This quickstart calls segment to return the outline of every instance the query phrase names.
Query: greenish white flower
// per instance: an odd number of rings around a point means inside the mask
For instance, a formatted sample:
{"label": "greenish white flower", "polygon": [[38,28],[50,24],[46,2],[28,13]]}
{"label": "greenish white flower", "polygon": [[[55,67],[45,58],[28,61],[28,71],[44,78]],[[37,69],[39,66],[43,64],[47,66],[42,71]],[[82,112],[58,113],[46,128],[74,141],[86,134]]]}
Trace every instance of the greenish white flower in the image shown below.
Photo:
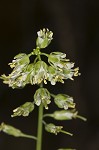
{"label": "greenish white flower", "polygon": [[75,103],[73,103],[73,98],[65,94],[57,94],[59,95],[55,95],[54,100],[55,104],[60,108],[64,108],[66,110],[69,108],[75,108]]}
{"label": "greenish white flower", "polygon": [[27,83],[25,82],[29,73],[25,71],[27,70],[26,69],[30,61],[28,55],[27,55],[23,53],[21,53],[14,57],[14,61],[13,59],[12,63],[9,63],[10,67],[14,69],[13,70],[7,77],[4,73],[0,78],[4,80],[3,81],[4,83],[10,85],[8,86],[14,88],[12,89],[16,88],[20,88],[24,87]]}
{"label": "greenish white flower", "polygon": [[[53,81],[52,79],[53,83],[54,86],[57,81],[63,83],[65,82],[62,80],[66,79],[70,79],[73,80],[73,76],[77,76],[81,74],[77,71],[79,71],[79,68],[72,68],[74,67],[74,63],[68,61],[70,60],[66,59],[66,54],[59,52],[53,52],[51,53],[50,54],[48,58],[48,61],[49,63],[52,67],[49,68],[49,73],[52,75],[49,75],[49,79],[50,81],[52,77]],[[52,69],[55,69],[55,71],[52,71]]]}
{"label": "greenish white flower", "polygon": [[61,131],[63,127],[64,126],[56,126],[52,123],[48,124],[45,125],[45,130],[48,132],[52,133],[56,135],[60,132],[61,132]]}
{"label": "greenish white flower", "polygon": [[11,62],[13,63],[9,63],[9,64],[11,68],[16,68],[14,67],[19,66],[23,65],[23,66],[27,64],[29,64],[30,60],[29,61],[29,56],[28,55],[24,53],[21,53],[15,56],[13,61]]}
{"label": "greenish white flower", "polygon": [[34,84],[39,84],[44,81],[45,85],[47,82],[46,83],[47,77],[47,72],[48,72],[47,68],[48,68],[47,64],[43,61],[38,61],[34,66],[34,70],[32,71],[30,75],[31,77],[30,76],[31,80],[31,83]]}
{"label": "greenish white flower", "polygon": [[21,116],[25,116],[24,117],[29,115],[29,113],[31,113],[34,109],[34,104],[31,102],[26,102],[26,103],[20,106],[13,110],[13,115],[10,116],[12,117]]}
{"label": "greenish white flower", "polygon": [[37,90],[36,91],[34,95],[34,101],[37,106],[40,106],[41,102],[45,108],[46,109],[48,109],[48,104],[52,103],[51,102],[51,99],[50,101],[51,97],[49,91],[45,88],[40,88]]}
{"label": "greenish white flower", "polygon": [[10,85],[8,86],[10,87],[14,88],[12,89],[17,88],[23,88],[26,84],[26,82],[25,82],[27,78],[28,74],[29,73],[23,73],[25,72],[20,73],[22,72],[16,72],[14,69],[14,72],[13,70],[11,74],[8,75],[10,76],[7,76],[3,74],[1,77],[2,80],[3,78],[3,83]]}
{"label": "greenish white flower", "polygon": [[66,59],[66,54],[65,53],[57,52],[54,52],[50,53],[50,54],[48,58],[48,62],[51,63],[49,64],[55,67],[61,68],[65,68],[66,67],[66,63],[70,60]]}
{"label": "greenish white flower", "polygon": [[47,76],[48,76],[47,80],[50,81],[52,85],[55,85],[57,81],[58,82],[64,83],[63,78],[64,80],[64,77],[61,71],[56,69],[55,67],[49,66],[48,68],[48,72]]}
{"label": "greenish white flower", "polygon": [[45,29],[44,27],[44,29],[37,32],[38,36],[37,41],[36,39],[36,43],[37,47],[41,48],[45,48],[50,44],[52,39],[53,39],[52,36],[53,36],[53,32],[51,31],[48,30],[50,29]]}

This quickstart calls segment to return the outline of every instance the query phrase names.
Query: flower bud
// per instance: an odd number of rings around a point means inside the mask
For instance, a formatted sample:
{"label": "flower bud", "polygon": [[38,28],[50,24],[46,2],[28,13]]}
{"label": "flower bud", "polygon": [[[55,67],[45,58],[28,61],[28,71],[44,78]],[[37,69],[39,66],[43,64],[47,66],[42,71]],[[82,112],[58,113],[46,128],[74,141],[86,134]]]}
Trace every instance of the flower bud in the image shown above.
{"label": "flower bud", "polygon": [[69,110],[62,110],[60,111],[55,111],[52,116],[53,116],[54,119],[59,120],[72,120],[70,119],[76,118],[76,117],[78,113],[77,111],[71,110],[73,111]]}
{"label": "flower bud", "polygon": [[25,134],[18,129],[12,126],[8,125],[4,123],[1,123],[0,127],[0,131],[2,131],[6,133],[7,134],[11,135],[15,137],[24,137],[34,139],[36,140],[37,138],[33,136]]}

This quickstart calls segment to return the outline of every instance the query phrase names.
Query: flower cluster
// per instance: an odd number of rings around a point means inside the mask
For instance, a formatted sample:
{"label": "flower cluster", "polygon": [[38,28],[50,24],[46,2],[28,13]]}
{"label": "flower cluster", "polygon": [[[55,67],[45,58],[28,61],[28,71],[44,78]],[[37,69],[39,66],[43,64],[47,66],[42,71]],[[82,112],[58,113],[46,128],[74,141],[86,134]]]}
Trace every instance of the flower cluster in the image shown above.
{"label": "flower cluster", "polygon": [[[47,47],[50,43],[52,39],[53,33],[47,29],[44,29],[37,32],[38,36],[36,43],[37,47],[37,48],[33,50],[33,52],[29,54],[21,53],[15,56],[13,61],[11,62],[13,63],[9,63],[10,67],[14,69],[13,70],[12,73],[7,76],[4,73],[0,78],[4,80],[3,82],[6,84],[7,84],[14,89],[15,88],[22,88],[27,84],[39,84],[43,82],[44,82],[46,85],[48,80],[52,85],[55,85],[57,81],[58,82],[64,83],[65,78],[66,79],[70,79],[73,80],[73,76],[78,76],[79,74],[78,72],[79,68],[72,69],[74,68],[74,63],[70,62],[69,59],[66,59],[66,55],[65,53],[57,52],[53,52],[48,55],[47,54],[48,60],[48,64],[41,60],[40,56],[46,53],[41,53],[40,49],[43,48]],[[34,62],[30,63],[30,58],[28,58],[32,55],[35,55],[36,58],[35,58]]]}
{"label": "flower cluster", "polygon": [[[58,82],[64,83],[64,79],[73,79],[73,76],[75,76],[79,75],[78,70],[79,70],[78,68],[74,69],[71,68],[74,67],[74,64],[69,62],[65,62],[65,60],[61,62],[60,60],[59,63],[58,63],[56,58],[58,57],[58,61],[60,57],[65,55],[61,53],[60,54],[59,56],[59,52],[57,57],[54,56],[51,54],[51,58],[53,56],[54,59],[55,59],[54,62],[51,59],[49,54],[48,61],[50,64],[51,65],[47,65],[44,61],[40,60],[34,63],[30,63],[29,56],[25,54],[21,54],[17,55],[10,65],[11,68],[14,68],[11,74],[8,75],[10,76],[7,76],[3,74],[1,77],[4,81],[5,84],[9,84],[9,87],[16,88],[22,88],[27,84],[39,84],[43,82],[46,84],[47,84],[47,81],[51,82],[52,85],[55,85],[57,81]],[[55,62],[56,59],[56,64]],[[53,62],[53,64],[51,63]],[[63,65],[63,69],[62,67]]]}

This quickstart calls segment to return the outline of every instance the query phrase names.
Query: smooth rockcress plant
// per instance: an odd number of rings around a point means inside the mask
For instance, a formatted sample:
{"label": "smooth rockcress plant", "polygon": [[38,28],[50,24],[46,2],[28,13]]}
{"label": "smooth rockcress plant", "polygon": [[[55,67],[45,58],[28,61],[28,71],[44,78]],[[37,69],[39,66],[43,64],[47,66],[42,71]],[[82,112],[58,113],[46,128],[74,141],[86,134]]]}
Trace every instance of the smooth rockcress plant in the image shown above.
{"label": "smooth rockcress plant", "polygon": [[[67,59],[66,54],[61,52],[52,52],[49,54],[43,52],[43,49],[47,47],[51,42],[53,38],[53,32],[48,29],[44,29],[37,32],[36,48],[32,50],[33,51],[29,54],[21,53],[15,56],[11,63],[8,65],[12,68],[12,72],[8,75],[3,74],[0,78],[4,81],[3,82],[13,89],[19,88],[24,88],[27,84],[36,85],[38,86],[38,88],[35,92],[33,96],[33,101],[31,102],[26,102],[20,106],[14,109],[12,114],[11,117],[15,117],[22,116],[24,117],[29,116],[30,113],[34,110],[35,106],[39,106],[38,113],[38,121],[37,136],[28,135],[24,133],[12,126],[4,123],[1,123],[0,127],[0,131],[2,131],[10,135],[17,137],[25,137],[30,138],[36,140],[36,150],[41,150],[42,148],[42,135],[43,125],[45,126],[45,130],[48,132],[56,135],[60,133],[68,134],[68,135],[72,136],[73,134],[63,130],[63,126],[56,125],[52,123],[49,123],[45,122],[46,117],[51,117],[54,119],[59,121],[64,120],[69,120],[79,118],[85,121],[87,119],[83,117],[78,115],[78,112],[75,107],[76,105],[74,102],[73,97],[63,93],[57,93],[57,95],[56,95],[46,88],[43,86],[49,82],[50,82],[52,86],[59,82],[63,84],[65,80],[70,79],[70,80],[74,80],[74,76],[78,76],[80,75],[79,70],[79,68],[74,68],[74,63]],[[47,109],[48,111],[49,107],[47,106],[51,105],[51,101],[55,101],[54,102],[58,109],[54,112],[50,114],[43,114],[43,108]],[[42,56],[43,54],[46,58],[47,57],[48,62],[47,63],[42,60]],[[66,148],[61,148],[58,150],[72,150],[74,149]],[[32,57],[32,55],[34,59],[32,63],[29,58]]]}

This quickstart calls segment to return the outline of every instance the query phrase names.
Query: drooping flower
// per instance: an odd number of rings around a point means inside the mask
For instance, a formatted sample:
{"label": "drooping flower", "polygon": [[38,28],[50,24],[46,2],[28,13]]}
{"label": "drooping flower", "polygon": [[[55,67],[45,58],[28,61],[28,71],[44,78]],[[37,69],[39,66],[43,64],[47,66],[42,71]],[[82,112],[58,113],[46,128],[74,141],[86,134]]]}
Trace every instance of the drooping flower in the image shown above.
{"label": "drooping flower", "polygon": [[48,63],[49,61],[50,65],[60,68],[65,68],[66,64],[66,63],[70,60],[66,59],[66,54],[65,53],[57,52],[54,52],[50,53],[50,54],[48,58]]}
{"label": "drooping flower", "polygon": [[64,108],[66,110],[69,108],[75,108],[75,103],[73,103],[73,98],[65,94],[57,94],[59,95],[55,95],[54,100],[55,104],[60,108]]}
{"label": "drooping flower", "polygon": [[57,81],[58,82],[64,83],[63,78],[64,80],[64,77],[61,71],[56,69],[55,67],[49,66],[48,68],[48,72],[47,77],[48,75],[47,80],[51,82],[52,85],[55,85]]}
{"label": "drooping flower", "polygon": [[31,78],[30,76],[31,80],[31,83],[34,84],[40,84],[43,80],[46,85],[47,76],[47,72],[48,72],[47,68],[48,68],[47,64],[43,61],[39,61],[34,65],[34,69],[31,73]]}
{"label": "drooping flower", "polygon": [[45,130],[48,132],[52,133],[56,135],[60,132],[61,132],[61,131],[63,127],[64,126],[56,126],[52,123],[48,124],[45,125]]}
{"label": "drooping flower", "polygon": [[34,107],[34,104],[31,102],[26,102],[26,103],[20,106],[13,110],[13,115],[10,116],[12,117],[21,116],[25,116],[24,117],[29,115],[29,113],[33,111]]}
{"label": "drooping flower", "polygon": [[48,109],[48,104],[50,104],[51,100],[50,101],[51,97],[49,91],[45,88],[40,88],[37,90],[36,91],[34,95],[34,101],[37,106],[40,106],[41,103],[44,105],[45,109]]}
{"label": "drooping flower", "polygon": [[9,63],[10,67],[14,69],[13,70],[7,77],[5,74],[1,75],[1,76],[0,78],[4,80],[3,81],[4,83],[10,85],[8,86],[14,88],[12,89],[17,88],[21,88],[25,86],[26,84],[26,82],[25,82],[28,75],[28,74],[29,73],[25,72],[28,65],[30,61],[28,55],[27,55],[23,53],[21,53],[14,57],[14,61],[13,59],[12,63]]}
{"label": "drooping flower", "polygon": [[10,62],[9,64],[11,68],[15,68],[17,66],[22,66],[20,65],[24,66],[28,64],[29,64],[30,60],[29,61],[29,56],[28,55],[24,53],[21,53],[17,55],[14,57],[14,61],[13,59],[11,64]]}

